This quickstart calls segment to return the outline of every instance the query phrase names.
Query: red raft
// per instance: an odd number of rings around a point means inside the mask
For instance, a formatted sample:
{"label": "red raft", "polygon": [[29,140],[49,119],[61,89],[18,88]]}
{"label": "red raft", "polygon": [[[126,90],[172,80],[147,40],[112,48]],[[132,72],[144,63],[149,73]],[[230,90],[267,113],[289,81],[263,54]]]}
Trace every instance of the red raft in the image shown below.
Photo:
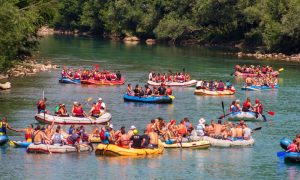
{"label": "red raft", "polygon": [[86,84],[101,85],[123,85],[125,82],[125,78],[121,78],[120,80],[95,80],[94,79],[82,80],[81,81],[82,84]]}
{"label": "red raft", "polygon": [[[245,77],[249,76],[250,77],[265,76],[265,74],[261,74],[253,73],[255,74],[251,73],[245,73],[237,71],[235,71],[235,76],[240,76]],[[278,77],[279,73],[278,71],[273,71],[275,72],[271,72],[270,74],[275,77]]]}

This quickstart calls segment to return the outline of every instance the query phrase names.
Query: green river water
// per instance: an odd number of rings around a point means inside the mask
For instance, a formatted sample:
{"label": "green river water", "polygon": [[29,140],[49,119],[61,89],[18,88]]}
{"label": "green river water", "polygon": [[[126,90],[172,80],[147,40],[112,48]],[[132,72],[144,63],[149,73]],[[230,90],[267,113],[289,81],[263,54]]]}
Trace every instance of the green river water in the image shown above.
{"label": "green river water", "polygon": [[[253,99],[258,98],[263,102],[266,111],[272,110],[277,114],[273,117],[267,116],[270,122],[248,123],[251,128],[262,126],[262,130],[254,132],[255,143],[254,147],[240,148],[210,148],[206,150],[176,149],[166,149],[163,155],[137,158],[127,157],[97,157],[94,153],[56,154],[49,155],[39,154],[27,154],[25,149],[18,149],[5,146],[0,148],[0,170],[1,174],[0,179],[99,179],[239,179],[300,179],[300,167],[296,165],[286,164],[276,157],[276,152],[281,151],[279,140],[283,137],[293,138],[299,131],[300,64],[271,61],[262,61],[250,59],[240,59],[226,55],[221,51],[195,47],[172,47],[161,45],[149,46],[142,44],[134,46],[117,42],[81,37],[50,36],[40,41],[39,58],[50,58],[61,67],[66,66],[77,68],[90,67],[97,63],[101,69],[120,70],[125,77],[127,83],[145,85],[150,70],[162,72],[174,71],[182,71],[182,67],[191,74],[192,79],[216,79],[231,80],[235,85],[237,92],[233,97],[209,97],[197,96],[193,94],[194,88],[174,88],[175,102],[170,105],[162,105],[134,103],[124,103],[122,96],[126,89],[126,85],[120,86],[89,86],[58,84],[61,69],[54,70],[38,74],[30,77],[11,79],[13,88],[8,91],[0,91],[0,108],[1,116],[8,116],[11,127],[22,128],[31,123],[36,123],[34,116],[36,112],[35,102],[42,96],[43,89],[48,100],[48,107],[54,111],[54,107],[60,102],[65,103],[69,111],[73,101],[83,101],[89,97],[97,98],[102,96],[112,116],[112,122],[116,130],[124,125],[128,128],[133,124],[141,131],[151,119],[160,116],[168,120],[173,118],[178,121],[187,116],[195,126],[200,118],[204,117],[207,121],[218,117],[222,114],[221,101],[228,107],[231,101],[238,98],[243,102],[248,95]],[[280,74],[279,83],[280,87],[279,91],[259,92],[246,92],[239,90],[244,82],[230,75],[235,64],[253,64],[270,65],[277,69],[284,67],[284,71]],[[10,139],[17,140],[23,140],[22,134],[9,132]]]}

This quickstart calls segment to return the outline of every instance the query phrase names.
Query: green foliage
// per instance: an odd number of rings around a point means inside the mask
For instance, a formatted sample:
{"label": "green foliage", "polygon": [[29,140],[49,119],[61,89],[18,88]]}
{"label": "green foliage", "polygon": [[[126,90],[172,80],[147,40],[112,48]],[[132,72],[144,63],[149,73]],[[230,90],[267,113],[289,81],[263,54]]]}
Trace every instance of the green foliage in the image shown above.
{"label": "green foliage", "polygon": [[12,65],[11,61],[15,59],[21,58],[25,56],[29,56],[34,48],[36,48],[37,42],[36,33],[39,27],[43,25],[52,21],[52,18],[55,11],[54,10],[50,11],[51,7],[47,7],[51,1],[35,0],[12,0],[8,1],[0,1],[0,65],[1,69],[10,67]]}
{"label": "green foliage", "polygon": [[29,54],[36,46],[37,42],[35,34],[39,27],[46,24],[61,30],[78,30],[82,32],[90,32],[96,34],[112,34],[120,36],[134,35],[144,39],[149,38],[155,38],[161,40],[170,40],[174,43],[179,43],[183,40],[190,39],[197,40],[194,42],[211,43],[222,43],[243,42],[248,45],[263,46],[268,51],[296,52],[300,50],[300,0],[9,0],[11,1],[0,0],[0,58],[3,63],[15,58],[21,54]]}

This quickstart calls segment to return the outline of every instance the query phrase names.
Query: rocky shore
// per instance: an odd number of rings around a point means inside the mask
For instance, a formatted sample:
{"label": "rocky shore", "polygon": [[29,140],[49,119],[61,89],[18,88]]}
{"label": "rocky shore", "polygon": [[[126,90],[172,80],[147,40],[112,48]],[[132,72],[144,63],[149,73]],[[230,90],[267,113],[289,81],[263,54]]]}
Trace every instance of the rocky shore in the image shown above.
{"label": "rocky shore", "polygon": [[269,60],[267,59],[274,60],[278,60],[290,62],[295,62],[300,63],[300,54],[296,54],[288,55],[281,53],[272,53],[266,54],[258,52],[254,53],[250,53],[238,52],[237,55],[240,58],[246,57],[250,57],[255,58],[261,60]]}
{"label": "rocky shore", "polygon": [[0,74],[0,80],[3,81],[4,81],[4,83],[0,83],[0,90],[10,89],[11,88],[11,84],[7,79],[11,77],[21,77],[33,75],[40,72],[49,71],[49,70],[57,68],[57,65],[51,64],[53,63],[49,60],[45,60],[42,64],[42,62],[38,62],[34,59],[30,58],[30,59],[25,60],[14,65],[14,67],[8,70],[2,74]]}

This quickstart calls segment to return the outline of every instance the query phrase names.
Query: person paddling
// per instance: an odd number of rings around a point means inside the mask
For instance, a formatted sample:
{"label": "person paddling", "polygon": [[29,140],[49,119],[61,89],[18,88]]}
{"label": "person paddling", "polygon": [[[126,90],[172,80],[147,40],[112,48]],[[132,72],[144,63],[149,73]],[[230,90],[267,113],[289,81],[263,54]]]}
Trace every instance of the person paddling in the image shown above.
{"label": "person paddling", "polygon": [[34,131],[33,126],[31,123],[28,127],[29,128],[24,129],[20,129],[16,131],[19,132],[24,132],[24,137],[26,142],[32,142],[33,136]]}
{"label": "person paddling", "polygon": [[248,96],[246,100],[243,104],[243,106],[242,111],[247,112],[251,111],[252,108],[250,96],[249,98]]}
{"label": "person paddling", "polygon": [[255,105],[253,107],[253,111],[254,111],[256,115],[255,115],[257,119],[259,115],[263,115],[262,116],[264,119],[265,122],[266,120],[265,114],[264,116],[263,113],[263,105],[261,104],[259,99],[255,99]]}
{"label": "person paddling", "polygon": [[18,132],[19,131],[15,129],[10,126],[7,122],[7,118],[5,117],[3,117],[0,123],[0,136],[6,135],[7,131],[7,129]]}
{"label": "person paddling", "polygon": [[40,113],[43,112],[41,113],[45,112],[46,106],[46,104],[47,98],[45,98],[38,100],[37,105],[38,114],[39,113]]}

